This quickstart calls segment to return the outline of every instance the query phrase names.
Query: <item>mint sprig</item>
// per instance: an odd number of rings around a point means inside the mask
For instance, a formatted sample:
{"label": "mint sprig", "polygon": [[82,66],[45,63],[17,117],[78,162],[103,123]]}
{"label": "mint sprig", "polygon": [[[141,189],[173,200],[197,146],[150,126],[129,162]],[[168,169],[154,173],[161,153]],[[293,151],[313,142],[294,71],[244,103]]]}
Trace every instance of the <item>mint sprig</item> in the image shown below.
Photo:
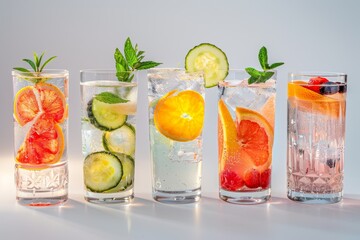
{"label": "mint sprig", "polygon": [[268,60],[268,56],[266,47],[263,46],[260,50],[258,56],[259,61],[263,71],[260,71],[256,69],[251,67],[245,68],[246,72],[251,76],[248,80],[248,84],[259,83],[264,83],[271,78],[274,74],[274,72],[269,70],[272,70],[284,64],[283,62],[274,63],[270,65],[269,66]]}
{"label": "mint sprig", "polygon": [[129,101],[130,100],[123,99],[117,95],[113,93],[109,92],[103,92],[101,93],[96,95],[95,98],[95,99],[104,103],[110,104],[125,103]]}
{"label": "mint sprig", "polygon": [[161,64],[153,61],[142,61],[144,58],[144,51],[139,51],[137,43],[134,47],[133,45],[129,37],[125,40],[124,49],[124,55],[117,47],[114,54],[116,64],[116,68],[117,72],[116,75],[119,81],[127,82],[131,82],[134,77],[133,71],[138,70],[143,70],[152,68],[157,66]]}

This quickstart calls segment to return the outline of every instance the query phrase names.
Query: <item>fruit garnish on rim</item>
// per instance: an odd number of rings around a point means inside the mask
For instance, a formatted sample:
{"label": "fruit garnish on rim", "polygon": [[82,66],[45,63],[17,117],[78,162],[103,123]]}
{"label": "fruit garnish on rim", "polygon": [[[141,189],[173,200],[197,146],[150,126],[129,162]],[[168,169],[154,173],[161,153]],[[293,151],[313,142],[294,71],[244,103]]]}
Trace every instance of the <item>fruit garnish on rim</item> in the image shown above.
{"label": "fruit garnish on rim", "polygon": [[46,81],[47,78],[46,77],[42,77],[41,74],[47,64],[57,57],[55,56],[53,56],[48,59],[42,64],[42,60],[45,53],[43,52],[39,57],[38,54],[35,52],[34,51],[33,57],[34,61],[33,61],[29,59],[22,59],[22,60],[30,65],[33,71],[31,71],[28,69],[21,67],[14,67],[13,69],[23,73],[26,76],[32,77],[28,80],[34,81],[36,83]]}
{"label": "fruit garnish on rim", "polygon": [[266,47],[263,46],[259,51],[258,57],[260,64],[262,68],[262,71],[256,69],[251,67],[245,68],[246,72],[251,76],[248,80],[248,84],[259,83],[263,83],[270,79],[274,75],[274,71],[271,71],[274,69],[284,64],[283,62],[279,62],[271,64],[268,63],[268,56]]}
{"label": "fruit garnish on rim", "polygon": [[208,88],[216,86],[218,82],[224,80],[228,74],[229,68],[229,64],[225,53],[221,49],[214,45],[209,43],[201,43],[190,50],[187,54],[185,60],[185,69],[190,72],[203,71],[204,75],[205,87]]}

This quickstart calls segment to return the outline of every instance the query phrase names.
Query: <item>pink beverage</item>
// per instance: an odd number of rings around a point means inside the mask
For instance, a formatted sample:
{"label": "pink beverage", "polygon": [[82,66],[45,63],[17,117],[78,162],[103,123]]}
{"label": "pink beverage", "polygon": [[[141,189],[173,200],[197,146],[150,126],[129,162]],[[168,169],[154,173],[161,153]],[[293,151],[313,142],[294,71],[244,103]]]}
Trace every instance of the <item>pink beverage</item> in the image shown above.
{"label": "pink beverage", "polygon": [[290,74],[288,86],[288,145],[287,164],[288,186],[288,198],[297,201],[313,203],[333,203],[338,202],[342,199],[343,193],[343,181],[345,122],[347,78],[346,74],[332,73],[306,73],[302,74]]}

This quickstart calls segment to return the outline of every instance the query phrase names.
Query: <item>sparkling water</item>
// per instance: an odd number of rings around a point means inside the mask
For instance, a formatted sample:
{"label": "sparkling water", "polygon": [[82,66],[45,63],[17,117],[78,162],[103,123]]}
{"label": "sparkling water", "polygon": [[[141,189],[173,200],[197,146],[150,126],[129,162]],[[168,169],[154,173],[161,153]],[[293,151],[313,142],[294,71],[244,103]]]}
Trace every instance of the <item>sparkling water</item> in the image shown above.
{"label": "sparkling water", "polygon": [[[125,83],[117,81],[105,80],[97,80],[95,81],[81,82],[81,96],[82,100],[81,105],[81,119],[82,127],[81,125],[82,137],[82,151],[84,158],[93,153],[103,151],[109,151],[104,147],[103,137],[106,131],[107,130],[100,129],[93,124],[91,122],[89,118],[88,107],[89,102],[98,94],[105,92],[112,93],[123,99],[127,100],[129,101],[121,105],[118,110],[123,114],[127,115],[126,123],[136,129],[136,120],[135,116],[136,112],[137,96],[137,83]],[[99,193],[93,192],[85,187],[85,198],[90,201],[107,202],[105,201],[112,202],[121,201],[128,197],[133,198],[133,184],[125,189],[114,193]],[[117,136],[113,136],[117,143],[123,143],[128,141],[127,137],[120,133]],[[135,161],[135,152],[131,156]],[[130,181],[134,182],[133,179]]]}
{"label": "sparkling water", "polygon": [[[202,146],[202,135],[200,134],[196,139],[186,142],[181,142],[175,141],[161,134],[154,124],[154,110],[158,100],[171,91],[176,90],[180,91],[185,90],[192,90],[198,92],[204,97],[204,84],[202,78],[196,79],[190,78],[186,73],[182,74],[177,70],[172,71],[170,70],[158,77],[155,73],[150,75],[148,87],[149,109],[150,140],[151,148],[151,154],[153,177],[153,190],[154,194],[163,194],[167,193],[171,194],[184,195],[193,193],[200,194],[201,182]],[[176,128],[176,122],[172,128]]]}
{"label": "sparkling water", "polygon": [[[41,78],[41,83],[35,83],[38,79],[32,76],[28,77],[22,76],[18,72],[13,72],[13,86],[14,96],[16,96],[24,90],[29,89],[34,93],[39,110],[32,120],[21,126],[16,118],[16,114],[14,113],[14,141],[15,159],[24,146],[26,150],[26,159],[30,162],[26,163],[17,161],[15,165],[15,182],[17,190],[16,197],[20,204],[35,206],[44,206],[60,204],[65,202],[68,197],[68,175],[67,156],[68,123],[67,119],[68,89],[68,72],[64,70],[48,70],[42,72]],[[42,102],[47,100],[41,98],[40,93],[37,87],[41,85],[46,89],[51,89],[62,93],[65,101],[65,105],[63,110],[64,117],[61,122],[53,122],[48,115],[46,120],[56,125],[62,133],[63,137],[63,150],[59,160],[55,163],[49,164],[37,162],[32,158],[39,157],[35,154],[39,152],[47,152],[52,151],[46,147],[50,146],[49,140],[45,136],[41,135],[43,130],[49,126],[43,127],[37,124],[37,129],[34,133],[34,125],[46,118],[44,117],[47,112],[43,109]],[[38,144],[41,137],[45,138],[44,146],[33,145],[31,138],[35,138],[36,144]],[[28,107],[30,113],[32,110],[31,99],[24,99],[29,102],[23,106]],[[50,158],[40,157],[41,161],[46,161]],[[42,146],[42,150],[36,149]],[[32,130],[33,135],[29,135]]]}
{"label": "sparkling water", "polygon": [[[335,104],[331,104],[327,102],[301,100],[293,98],[288,98],[288,173],[288,192],[293,198],[330,199],[337,199],[342,196],[343,182],[344,148],[345,122],[345,93],[333,95],[327,97],[332,98]],[[317,111],[319,104],[325,109],[339,112],[336,116]]]}

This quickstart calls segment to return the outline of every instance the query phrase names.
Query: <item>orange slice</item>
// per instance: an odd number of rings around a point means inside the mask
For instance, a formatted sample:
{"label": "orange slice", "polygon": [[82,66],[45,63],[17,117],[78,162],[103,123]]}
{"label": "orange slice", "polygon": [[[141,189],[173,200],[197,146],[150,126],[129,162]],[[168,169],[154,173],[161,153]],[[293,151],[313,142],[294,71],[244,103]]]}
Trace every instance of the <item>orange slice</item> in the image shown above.
{"label": "orange slice", "polygon": [[20,89],[17,93],[14,100],[14,117],[17,122],[22,126],[29,122],[33,120],[40,110],[33,87],[32,86],[28,86]]}
{"label": "orange slice", "polygon": [[197,92],[190,90],[179,91],[173,90],[168,93],[161,98],[156,105],[154,111],[154,123],[159,132],[165,136],[173,140],[183,142],[194,140],[196,138],[201,134],[204,120],[204,106],[205,104],[203,96]]}
{"label": "orange slice", "polygon": [[61,159],[64,149],[64,136],[61,127],[45,114],[42,114],[36,121],[28,133],[24,142],[18,150],[16,158],[17,162],[25,164],[31,164],[35,165],[46,164],[53,164],[57,162]]}
{"label": "orange slice", "polygon": [[304,110],[302,111],[314,112],[326,115],[333,117],[338,117],[344,114],[345,108],[345,101],[342,94],[336,94],[329,96],[325,96],[304,87],[301,85],[306,85],[306,82],[298,81],[293,82],[288,82],[288,94],[289,102],[292,106]]}
{"label": "orange slice", "polygon": [[61,123],[66,117],[67,116],[66,111],[67,106],[66,105],[65,95],[63,93],[59,88],[52,84],[44,83],[38,83],[35,87],[39,92],[42,109],[47,115],[49,117],[56,121],[57,123]]}
{"label": "orange slice", "polygon": [[260,174],[270,167],[272,158],[273,132],[273,129],[265,118],[257,112],[244,108],[236,108],[236,123],[233,119],[223,100],[220,100],[218,104],[219,110],[218,142],[219,152],[219,174],[222,174],[226,170],[230,172],[234,172],[244,180],[245,175],[248,170],[254,169],[257,170]]}

